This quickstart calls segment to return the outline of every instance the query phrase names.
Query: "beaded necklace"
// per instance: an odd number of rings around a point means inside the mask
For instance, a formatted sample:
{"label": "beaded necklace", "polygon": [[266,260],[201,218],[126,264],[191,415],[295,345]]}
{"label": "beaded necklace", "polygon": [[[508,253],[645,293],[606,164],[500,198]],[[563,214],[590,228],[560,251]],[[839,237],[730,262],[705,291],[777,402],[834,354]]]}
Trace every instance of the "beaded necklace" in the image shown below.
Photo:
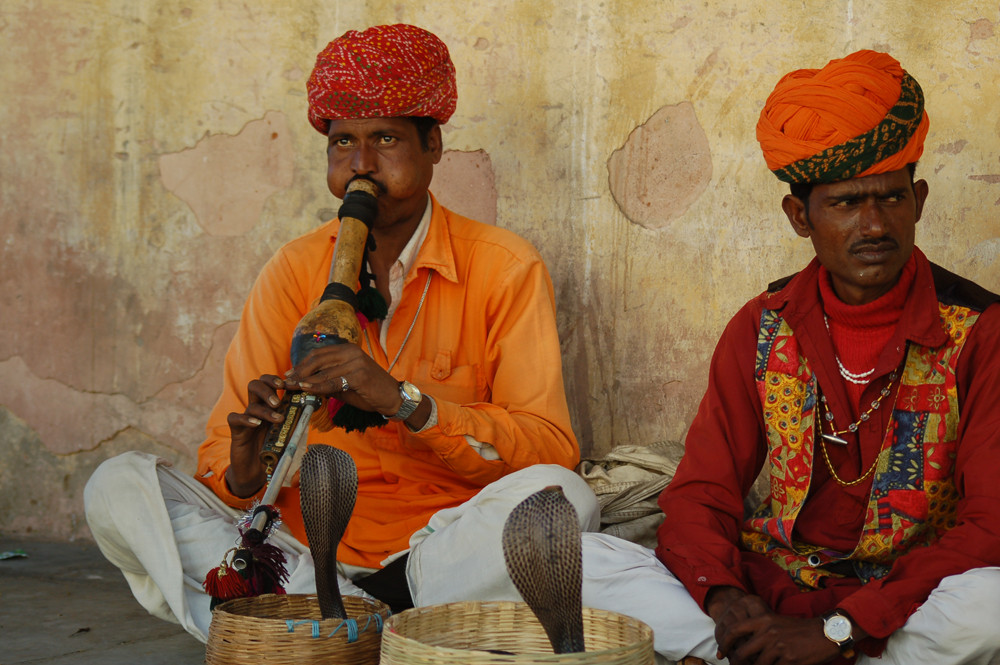
{"label": "beaded necklace", "polygon": [[[868,380],[875,371],[875,366],[867,371],[859,373],[854,373],[846,369],[835,349],[834,352],[834,357],[838,366],[839,372],[844,379],[857,385],[866,385]],[[832,343],[832,335],[829,324],[828,316],[824,312],[824,321],[828,334],[831,338]]]}
{"label": "beaded necklace", "polygon": [[[848,445],[847,441],[839,436],[848,433],[856,433],[862,423],[868,421],[873,413],[879,409],[883,401],[892,391],[892,386],[900,375],[899,369],[893,371],[889,378],[889,382],[858,420],[850,424],[845,430],[836,430],[833,415],[829,409],[825,394],[820,397],[820,401],[823,411],[819,424],[820,436],[820,449],[829,472],[834,481],[845,488],[859,484],[865,480],[874,472],[881,454],[881,449],[869,467],[861,476],[852,481],[846,481],[839,477],[832,464],[826,446],[827,442],[844,446]],[[893,421],[891,414],[883,436],[883,443],[889,435]],[[898,398],[902,383],[902,379],[897,382],[893,405]],[[831,433],[822,432],[824,421],[830,423]]]}

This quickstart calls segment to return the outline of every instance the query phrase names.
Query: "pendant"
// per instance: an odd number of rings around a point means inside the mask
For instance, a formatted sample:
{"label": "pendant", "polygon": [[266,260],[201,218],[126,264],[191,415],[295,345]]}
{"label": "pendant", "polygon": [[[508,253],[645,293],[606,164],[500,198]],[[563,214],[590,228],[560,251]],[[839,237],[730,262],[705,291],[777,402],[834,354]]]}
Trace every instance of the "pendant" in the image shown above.
{"label": "pendant", "polygon": [[848,442],[844,439],[834,434],[821,433],[822,439],[830,443],[842,446],[847,446]]}

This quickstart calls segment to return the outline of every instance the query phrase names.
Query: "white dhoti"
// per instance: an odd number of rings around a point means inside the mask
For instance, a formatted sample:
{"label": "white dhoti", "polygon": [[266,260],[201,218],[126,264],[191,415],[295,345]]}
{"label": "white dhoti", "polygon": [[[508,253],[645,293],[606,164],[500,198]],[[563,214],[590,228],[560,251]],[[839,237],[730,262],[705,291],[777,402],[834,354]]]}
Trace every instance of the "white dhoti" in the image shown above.
{"label": "white dhoti", "polygon": [[[87,519],[96,541],[105,557],[122,571],[136,599],[154,616],[177,623],[202,642],[206,641],[211,620],[210,600],[201,585],[206,575],[240,539],[235,522],[240,513],[224,504],[210,489],[153,455],[133,451],[105,461],[90,478],[83,494]],[[412,536],[406,575],[415,604],[438,603],[436,590],[464,585],[475,598],[521,599],[507,577],[501,549],[501,532],[507,516],[515,505],[533,493],[550,485],[560,485],[578,513],[581,530],[594,530],[599,524],[600,512],[594,492],[573,472],[556,465],[537,465],[503,477],[460,506],[434,514],[429,525]],[[277,529],[268,540],[285,553],[290,580],[285,586],[287,593],[315,593],[315,568],[308,549],[284,529]],[[343,566],[339,579],[342,594],[366,595],[346,577],[371,571]]]}
{"label": "white dhoti", "polygon": [[[716,659],[715,625],[649,548],[594,531],[599,525],[599,507],[591,490],[578,475],[559,466],[539,465],[503,477],[460,506],[435,513],[427,526],[411,536],[407,577],[413,599],[418,606],[467,600],[521,600],[505,569],[500,536],[508,513],[524,498],[548,485],[560,485],[577,511],[583,536],[583,605],[633,616],[653,628],[655,652],[672,661],[693,655],[712,663],[726,663]],[[210,602],[200,583],[239,537],[234,521],[238,514],[197,481],[146,453],[128,453],[102,463],[85,488],[87,521],[103,554],[122,570],[137,600],[154,616],[179,623],[202,642],[206,640],[211,619]],[[859,657],[858,664],[910,665],[914,663],[1000,665],[1000,633],[995,626],[1000,613],[1000,568],[982,568],[944,579],[930,597],[889,640],[882,658]],[[290,579],[285,589],[290,593],[315,593],[314,565],[307,548],[281,528],[269,540],[285,552]],[[342,593],[364,595],[344,575],[339,576]],[[357,568],[341,571],[352,576]]]}
{"label": "white dhoti", "polygon": [[[84,502],[88,523],[98,545],[105,557],[122,571],[135,597],[144,608],[156,617],[177,623],[202,642],[206,642],[211,619],[210,600],[201,585],[206,575],[241,538],[235,523],[240,513],[226,505],[209,489],[191,477],[175,470],[164,461],[146,453],[132,452],[105,461],[93,474],[84,491]],[[309,550],[286,531],[279,529],[268,540],[286,554],[289,581],[285,588],[290,593],[315,593],[314,567]],[[341,579],[343,593],[361,593],[349,580]]]}
{"label": "white dhoti", "polygon": [[[715,622],[702,611],[684,587],[657,558],[651,549],[606,534],[585,532],[582,536],[583,566],[583,605],[632,616],[648,624],[654,631],[654,650],[661,656],[674,662],[691,655],[712,663],[728,663],[716,658]],[[914,665],[918,663],[988,665],[1000,665],[1000,633],[995,626],[1000,613],[1000,568],[984,568],[945,578],[928,599],[890,639],[881,658],[859,657],[857,663],[864,665]],[[483,559],[491,565],[477,567],[474,561],[453,561],[435,571],[434,582],[414,596],[419,605],[470,600],[521,600],[506,574],[501,554],[492,559]],[[457,537],[432,550],[443,560],[448,560],[448,546],[462,547],[466,544]],[[489,518],[501,526],[507,515],[501,511]],[[499,535],[494,543],[483,540],[484,546],[499,549]],[[574,485],[567,480],[563,487]]]}
{"label": "white dhoti", "polygon": [[[655,651],[673,661],[691,655],[712,663],[728,663],[716,658],[715,624],[694,601],[683,586],[656,557],[650,549],[603,534],[583,534],[584,605],[635,616],[654,629]],[[1000,568],[982,568],[945,578],[907,622],[889,638],[884,652],[879,659],[860,655],[856,662],[860,665],[915,665],[919,663],[985,665],[1000,665],[1000,633],[997,629],[997,620],[1000,615]]]}

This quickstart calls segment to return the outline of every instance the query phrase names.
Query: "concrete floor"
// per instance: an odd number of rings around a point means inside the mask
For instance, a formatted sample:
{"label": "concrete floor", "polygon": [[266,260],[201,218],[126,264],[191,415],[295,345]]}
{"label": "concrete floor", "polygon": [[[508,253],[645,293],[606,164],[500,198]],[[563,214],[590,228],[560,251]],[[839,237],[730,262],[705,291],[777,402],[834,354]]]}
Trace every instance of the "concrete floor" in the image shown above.
{"label": "concrete floor", "polygon": [[22,549],[28,557],[0,560],[0,664],[94,665],[194,665],[204,662],[204,646],[177,626],[152,617],[134,600],[122,575],[104,559],[95,545],[87,543],[54,543],[6,538],[0,535],[0,552]]}

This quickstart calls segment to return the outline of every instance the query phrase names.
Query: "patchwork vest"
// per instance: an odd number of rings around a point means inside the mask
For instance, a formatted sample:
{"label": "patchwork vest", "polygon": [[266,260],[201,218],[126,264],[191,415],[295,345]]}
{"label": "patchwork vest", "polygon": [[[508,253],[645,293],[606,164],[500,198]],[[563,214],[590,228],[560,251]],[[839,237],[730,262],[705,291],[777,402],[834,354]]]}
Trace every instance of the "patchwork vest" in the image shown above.
{"label": "patchwork vest", "polygon": [[[958,496],[953,480],[959,418],[956,368],[964,344],[982,309],[939,300],[939,313],[949,340],[938,349],[909,344],[889,426],[878,456],[862,534],[853,552],[835,552],[792,539],[796,519],[807,496],[817,451],[818,389],[815,373],[781,311],[765,309],[761,315],[754,376],[763,408],[770,475],[770,495],[743,525],[742,544],[748,550],[764,554],[783,568],[804,588],[817,588],[825,576],[841,576],[822,567],[838,561],[850,561],[856,576],[865,581],[885,576],[896,558],[912,548],[934,541],[954,525]],[[934,266],[936,282],[941,275],[960,279]]]}

